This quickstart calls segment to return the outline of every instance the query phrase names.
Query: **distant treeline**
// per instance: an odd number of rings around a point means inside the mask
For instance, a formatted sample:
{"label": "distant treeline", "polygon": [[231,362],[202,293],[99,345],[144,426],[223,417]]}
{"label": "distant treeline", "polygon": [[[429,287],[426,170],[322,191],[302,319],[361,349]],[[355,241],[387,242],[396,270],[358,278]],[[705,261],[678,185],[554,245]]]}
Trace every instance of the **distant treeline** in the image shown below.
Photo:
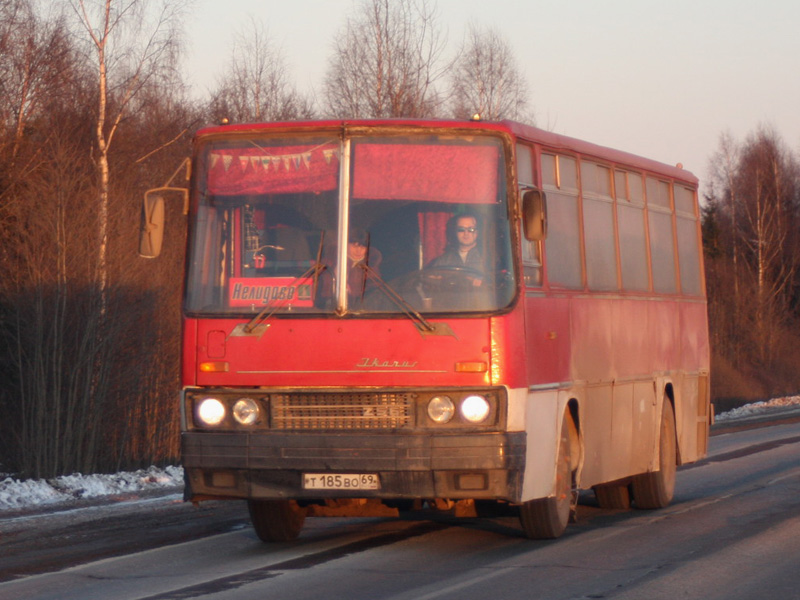
{"label": "distant treeline", "polygon": [[739,143],[728,135],[721,136],[718,150],[711,159],[712,174],[705,200],[703,230],[712,353],[712,391],[718,410],[738,405],[744,401],[796,393],[800,388],[800,281],[797,276],[800,263],[800,162],[796,154],[788,149],[776,131],[763,125]]}

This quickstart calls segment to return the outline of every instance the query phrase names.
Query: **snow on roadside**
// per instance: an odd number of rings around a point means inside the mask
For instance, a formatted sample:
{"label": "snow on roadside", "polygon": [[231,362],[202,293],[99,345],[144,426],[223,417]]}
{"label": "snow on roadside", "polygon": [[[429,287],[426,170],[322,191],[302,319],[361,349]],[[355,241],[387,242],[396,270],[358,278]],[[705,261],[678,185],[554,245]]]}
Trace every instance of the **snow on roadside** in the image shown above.
{"label": "snow on roadside", "polygon": [[[53,505],[81,499],[95,498],[123,494],[136,494],[151,490],[172,488],[179,491],[183,484],[183,468],[174,466],[169,466],[163,469],[152,467],[148,469],[107,475],[83,475],[79,474],[63,476],[48,480],[18,480],[8,476],[0,481],[0,515],[3,511],[23,509],[41,505]],[[800,405],[800,396],[793,396],[752,403],[715,416],[716,422],[725,422],[769,412],[770,410]]]}
{"label": "snow on roadside", "polygon": [[153,467],[133,472],[123,472],[106,475],[86,475],[76,474],[45,480],[17,480],[10,476],[0,481],[0,513],[5,510],[17,510],[39,505],[52,505],[80,499],[94,498],[124,494],[135,494],[151,490],[172,488],[179,490],[183,484],[183,471],[181,467],[169,466],[163,469]]}
{"label": "snow on roadside", "polygon": [[722,422],[746,417],[769,412],[771,409],[791,407],[800,405],[800,396],[790,396],[786,397],[777,398],[766,401],[757,402],[739,407],[723,413],[716,415],[715,422]]}

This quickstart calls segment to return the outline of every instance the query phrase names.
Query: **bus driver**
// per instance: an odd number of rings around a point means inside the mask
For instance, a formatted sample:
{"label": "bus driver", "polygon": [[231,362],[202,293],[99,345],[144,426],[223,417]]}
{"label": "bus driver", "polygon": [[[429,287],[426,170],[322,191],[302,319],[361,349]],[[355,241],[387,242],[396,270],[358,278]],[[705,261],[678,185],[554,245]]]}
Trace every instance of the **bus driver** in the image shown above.
{"label": "bus driver", "polygon": [[473,274],[471,278],[473,286],[482,286],[485,269],[485,264],[482,252],[478,245],[479,235],[479,222],[475,215],[467,213],[455,216],[447,223],[448,242],[444,253],[429,265],[433,268],[457,268],[461,267]]}

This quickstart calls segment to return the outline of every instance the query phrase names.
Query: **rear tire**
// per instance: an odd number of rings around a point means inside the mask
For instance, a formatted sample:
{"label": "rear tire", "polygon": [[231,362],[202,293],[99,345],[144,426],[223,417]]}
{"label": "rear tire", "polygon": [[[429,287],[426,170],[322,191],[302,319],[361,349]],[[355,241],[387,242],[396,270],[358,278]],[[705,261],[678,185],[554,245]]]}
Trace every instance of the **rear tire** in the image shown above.
{"label": "rear tire", "polygon": [[297,502],[292,500],[248,500],[248,508],[251,521],[255,531],[260,539],[265,542],[284,542],[291,541],[297,538],[303,526],[307,510],[298,506]]}
{"label": "rear tire", "polygon": [[631,485],[635,506],[641,509],[654,509],[663,508],[669,505],[673,498],[674,492],[677,460],[676,429],[674,410],[670,402],[665,400],[661,420],[659,446],[659,470],[635,476]]}
{"label": "rear tire", "polygon": [[600,508],[614,510],[626,510],[630,508],[631,504],[631,499],[628,485],[602,484],[593,488],[598,504]]}
{"label": "rear tire", "polygon": [[577,496],[573,495],[572,454],[578,450],[573,449],[571,439],[577,439],[576,430],[571,418],[565,414],[563,419],[557,457],[556,486],[556,492],[554,496],[526,502],[519,507],[519,518],[524,532],[527,537],[533,539],[555,539],[562,535],[577,504]]}

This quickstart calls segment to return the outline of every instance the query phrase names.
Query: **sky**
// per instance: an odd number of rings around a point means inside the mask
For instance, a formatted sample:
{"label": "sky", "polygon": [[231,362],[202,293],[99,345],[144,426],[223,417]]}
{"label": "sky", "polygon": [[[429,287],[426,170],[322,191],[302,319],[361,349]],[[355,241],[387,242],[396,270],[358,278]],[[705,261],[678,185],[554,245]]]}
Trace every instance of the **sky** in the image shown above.
{"label": "sky", "polygon": [[[495,28],[509,43],[530,91],[530,102],[538,127],[672,164],[681,163],[707,183],[709,160],[718,147],[721,134],[728,133],[741,142],[763,125],[775,130],[790,150],[800,155],[800,2],[794,0],[467,0],[427,0],[436,4],[439,24],[448,40],[447,57],[453,57],[470,24]],[[320,96],[334,38],[342,29],[348,16],[355,15],[362,0],[198,0],[185,22],[187,47],[186,76],[200,98],[213,86],[230,61],[235,33],[246,29],[251,17],[261,22],[282,52],[298,90]]]}

